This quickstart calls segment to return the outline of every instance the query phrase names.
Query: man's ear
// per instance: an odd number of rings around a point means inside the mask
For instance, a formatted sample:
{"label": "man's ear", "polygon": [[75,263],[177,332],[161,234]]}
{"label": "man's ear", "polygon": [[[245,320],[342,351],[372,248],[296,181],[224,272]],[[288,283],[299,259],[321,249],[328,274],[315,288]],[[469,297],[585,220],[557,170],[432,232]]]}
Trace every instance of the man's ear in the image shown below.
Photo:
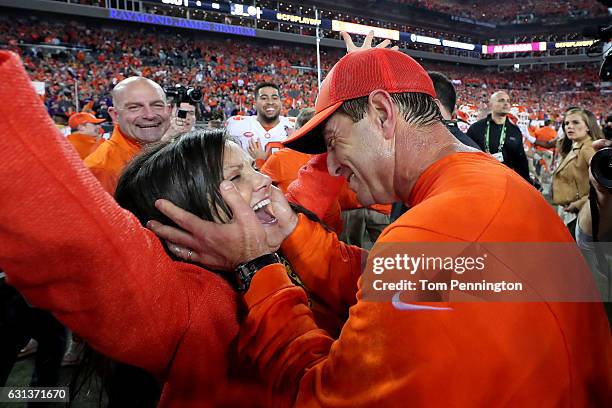
{"label": "man's ear", "polygon": [[396,122],[398,118],[399,112],[390,94],[383,90],[376,90],[371,92],[368,98],[368,112],[376,127],[380,129],[384,138],[389,140],[393,138],[395,129]]}
{"label": "man's ear", "polygon": [[443,105],[439,99],[435,98],[434,102],[438,107],[443,118],[444,119],[452,120],[453,114],[455,112],[449,112],[445,106]]}
{"label": "man's ear", "polygon": [[118,113],[117,109],[113,106],[112,106],[108,108],[108,113],[112,120],[114,124],[118,123],[117,119],[118,115]]}

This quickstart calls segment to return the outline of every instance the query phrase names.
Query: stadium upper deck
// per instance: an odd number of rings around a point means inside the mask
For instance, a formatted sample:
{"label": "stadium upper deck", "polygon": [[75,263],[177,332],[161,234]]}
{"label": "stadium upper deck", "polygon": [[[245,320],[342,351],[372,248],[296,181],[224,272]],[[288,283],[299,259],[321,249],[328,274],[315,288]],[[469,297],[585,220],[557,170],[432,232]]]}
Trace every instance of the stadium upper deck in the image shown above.
{"label": "stadium upper deck", "polygon": [[[0,44],[23,55],[26,66],[33,80],[44,82],[47,88],[46,101],[49,111],[69,113],[75,109],[74,84],[78,81],[78,98],[80,107],[89,102],[109,106],[108,93],[116,82],[130,75],[142,75],[153,78],[167,87],[179,83],[205,88],[204,111],[209,118],[221,118],[238,111],[247,112],[253,105],[252,89],[258,81],[271,80],[281,85],[284,95],[284,112],[306,106],[312,106],[317,92],[316,55],[313,47],[273,44],[256,40],[247,40],[237,37],[224,40],[218,36],[192,31],[179,31],[167,28],[136,28],[123,25],[106,25],[99,22],[40,19],[20,19],[16,16],[9,16],[0,22]],[[606,115],[610,100],[610,94],[602,94],[595,64],[578,69],[566,69],[561,64],[548,71],[526,72],[498,72],[494,69],[424,61],[424,67],[444,72],[456,83],[461,102],[483,107],[493,89],[508,89],[514,101],[530,108],[536,116],[555,116],[569,106],[580,105],[588,108],[600,115]],[[343,53],[339,49],[324,49],[322,60],[324,70],[330,67]]]}

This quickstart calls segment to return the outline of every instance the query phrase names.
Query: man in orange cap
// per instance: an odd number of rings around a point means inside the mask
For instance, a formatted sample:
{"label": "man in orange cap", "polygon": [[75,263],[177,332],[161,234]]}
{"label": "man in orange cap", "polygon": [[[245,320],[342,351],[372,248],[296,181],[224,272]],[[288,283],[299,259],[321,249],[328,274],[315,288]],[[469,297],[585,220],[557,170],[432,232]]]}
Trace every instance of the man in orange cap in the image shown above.
{"label": "man in orange cap", "polygon": [[74,146],[82,159],[84,159],[88,156],[102,143],[101,136],[101,128],[99,124],[105,121],[104,119],[98,119],[92,113],[80,112],[71,116],[69,120],[69,125],[72,131],[72,132],[67,138],[70,143]]}
{"label": "man in orange cap", "polygon": [[[304,407],[308,406],[347,407],[603,406],[607,405],[612,364],[609,326],[601,303],[564,303],[528,289],[519,295],[454,291],[414,292],[384,278],[394,270],[394,257],[384,271],[364,267],[365,251],[339,242],[337,237],[306,217],[292,213],[280,191],[271,192],[272,208],[277,224],[264,227],[230,181],[221,183],[221,193],[235,216],[230,224],[210,224],[160,199],[156,206],[190,234],[152,222],[149,226],[159,235],[178,245],[170,245],[177,255],[232,272],[240,284],[247,313],[238,342],[240,355],[252,364],[268,384],[270,405]],[[327,174],[321,171],[318,178],[345,177],[363,205],[403,202],[412,208],[383,231],[366,263],[376,266],[376,254],[390,247],[408,251],[418,243],[428,243],[434,253],[448,247],[479,248],[494,243],[505,243],[486,261],[482,276],[492,278],[491,272],[502,272],[514,279],[522,277],[541,289],[565,279],[570,270],[542,263],[543,251],[530,258],[507,250],[518,243],[566,243],[566,250],[555,253],[565,268],[582,273],[583,259],[572,250],[573,238],[541,195],[516,173],[487,154],[465,146],[453,137],[442,121],[431,79],[417,62],[401,52],[385,49],[373,49],[348,53],[331,70],[321,85],[314,118],[284,143],[288,147],[311,154],[327,152]],[[336,341],[315,324],[303,289],[292,284],[272,251],[279,247],[308,288],[340,316],[348,317]],[[396,285],[388,298],[374,296],[376,277]],[[462,272],[452,266],[436,269],[443,284],[448,275],[458,277]],[[525,258],[543,267],[524,271]],[[421,269],[416,277],[431,277]],[[526,224],[524,214],[532,215]]]}
{"label": "man in orange cap", "polygon": [[130,77],[118,83],[111,92],[113,105],[108,111],[115,124],[115,128],[110,139],[105,141],[90,155],[85,159],[85,164],[100,182],[106,191],[113,195],[120,175],[126,164],[147,144],[160,141],[170,126],[170,116],[171,110],[166,99],[166,95],[161,86],[149,79],[142,77]]}

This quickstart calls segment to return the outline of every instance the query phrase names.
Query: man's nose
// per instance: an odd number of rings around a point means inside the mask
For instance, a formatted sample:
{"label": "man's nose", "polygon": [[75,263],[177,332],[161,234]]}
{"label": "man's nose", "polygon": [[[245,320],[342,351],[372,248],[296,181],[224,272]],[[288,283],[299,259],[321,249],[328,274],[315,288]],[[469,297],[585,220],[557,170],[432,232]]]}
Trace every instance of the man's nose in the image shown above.
{"label": "man's nose", "polygon": [[145,106],[142,108],[141,115],[142,117],[147,118],[151,118],[155,117],[155,113],[153,109],[149,106]]}
{"label": "man's nose", "polygon": [[342,167],[340,163],[338,161],[334,152],[328,152],[327,159],[327,166],[329,174],[333,176],[340,176]]}

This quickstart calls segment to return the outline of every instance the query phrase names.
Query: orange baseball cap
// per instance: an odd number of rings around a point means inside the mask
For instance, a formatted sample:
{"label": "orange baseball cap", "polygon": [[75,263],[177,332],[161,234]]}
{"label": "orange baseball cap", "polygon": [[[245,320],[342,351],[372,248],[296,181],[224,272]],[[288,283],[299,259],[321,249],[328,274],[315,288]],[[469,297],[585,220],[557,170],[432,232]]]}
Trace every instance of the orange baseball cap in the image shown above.
{"label": "orange baseball cap", "polygon": [[70,128],[75,129],[80,125],[87,123],[92,123],[97,124],[101,123],[105,121],[105,119],[97,119],[94,115],[90,113],[80,112],[81,113],[76,113],[70,116],[69,120],[69,124]]}
{"label": "orange baseball cap", "polygon": [[411,92],[427,94],[435,98],[435,92],[432,81],[423,67],[411,57],[401,52],[382,48],[373,48],[363,51],[351,52],[339,60],[329,72],[321,86],[315,106],[315,116],[282,143],[287,147],[305,153],[315,154],[325,152],[326,148],[320,126],[329,117],[341,106],[344,101],[366,96],[376,90],[384,90],[390,93],[402,93]]}

